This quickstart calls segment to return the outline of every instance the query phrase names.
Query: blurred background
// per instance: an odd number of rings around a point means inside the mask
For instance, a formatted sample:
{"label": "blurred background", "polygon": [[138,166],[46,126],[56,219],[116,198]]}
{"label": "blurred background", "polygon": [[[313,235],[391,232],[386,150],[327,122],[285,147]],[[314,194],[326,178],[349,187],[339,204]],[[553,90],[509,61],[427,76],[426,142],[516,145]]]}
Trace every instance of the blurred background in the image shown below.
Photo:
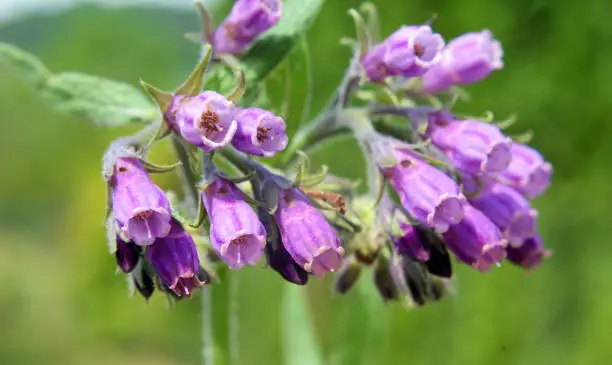
{"label": "blurred background", "polygon": [[[511,1],[460,0],[377,0],[385,36],[402,24],[423,23],[434,13],[440,14],[434,28],[448,39],[469,31],[490,28],[504,46],[505,69],[471,88],[472,101],[459,105],[459,110],[475,114],[492,109],[501,120],[516,112],[519,119],[512,131],[534,130],[533,144],[555,167],[553,185],[547,194],[536,201],[542,235],[555,254],[540,269],[528,274],[508,264],[485,275],[456,264],[457,296],[418,310],[407,310],[397,305],[384,305],[353,292],[343,298],[331,294],[331,280],[313,281],[308,290],[314,323],[325,357],[331,362],[348,342],[358,364],[468,365],[509,364],[565,365],[608,364],[612,356],[612,257],[610,253],[610,225],[612,133],[612,60],[612,1],[515,0]],[[115,259],[108,253],[103,226],[105,187],[100,175],[101,155],[111,140],[134,129],[100,129],[83,120],[62,116],[44,105],[13,70],[0,65],[0,365],[102,364],[169,365],[201,363],[199,299],[186,300],[170,310],[164,297],[157,295],[148,303],[128,295],[124,277],[115,273]],[[40,57],[52,71],[76,70],[137,84],[139,77],[164,89],[173,89],[191,69],[200,50],[182,35],[199,29],[198,18],[189,0],[139,1],[0,0],[0,41],[12,43]],[[234,273],[239,279],[239,364],[280,364],[282,360],[279,304],[284,283],[276,273],[256,267]],[[313,113],[321,108],[340,79],[350,56],[348,48],[338,46],[339,38],[353,35],[353,25],[345,10],[360,5],[358,1],[328,0],[308,35],[313,58],[314,86]],[[363,163],[353,142],[348,139],[323,148],[314,155],[315,161],[328,163],[336,174],[361,178]],[[303,70],[296,68],[290,100],[304,99]],[[294,131],[301,111],[290,102],[288,122]],[[169,175],[155,180],[168,188],[178,189],[178,183]],[[154,155],[154,161],[172,161],[172,155],[163,148]],[[228,9],[228,3],[213,8],[218,21]],[[221,309],[212,315],[220,319],[226,315]]]}

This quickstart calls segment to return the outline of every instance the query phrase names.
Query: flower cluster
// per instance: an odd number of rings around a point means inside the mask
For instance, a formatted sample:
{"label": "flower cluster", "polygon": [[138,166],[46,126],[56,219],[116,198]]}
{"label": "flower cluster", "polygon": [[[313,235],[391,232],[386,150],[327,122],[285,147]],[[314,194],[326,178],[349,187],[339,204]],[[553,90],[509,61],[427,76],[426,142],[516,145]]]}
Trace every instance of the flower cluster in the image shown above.
{"label": "flower cluster", "polygon": [[[212,281],[215,267],[221,263],[234,270],[264,262],[288,281],[303,286],[311,276],[320,277],[337,270],[336,290],[342,294],[350,290],[365,270],[371,270],[381,298],[422,305],[445,295],[453,278],[452,257],[483,273],[505,260],[528,269],[536,268],[547,254],[537,229],[537,212],[530,203],[551,184],[552,167],[536,150],[503,133],[501,123],[466,117],[453,109],[462,92],[458,87],[480,81],[502,67],[502,48],[489,31],[464,34],[448,43],[428,25],[403,26],[381,42],[372,45],[368,29],[360,29],[355,55],[334,100],[310,126],[299,130],[297,138],[288,139],[284,118],[254,102],[243,105],[244,84],[229,96],[212,90],[202,90],[204,70],[240,65],[239,58],[255,39],[279,21],[282,12],[279,0],[238,0],[229,15],[210,38],[202,60],[188,79],[175,92],[167,93],[144,84],[161,110],[162,122],[155,135],[149,130],[113,142],[104,159],[104,175],[110,191],[108,227],[119,269],[129,274],[137,289],[148,299],[156,287],[175,298],[188,297],[197,288]],[[369,193],[359,195],[354,182],[322,172],[311,174],[305,151],[337,133],[350,133],[361,144],[370,177]],[[171,197],[151,181],[149,173],[170,171],[175,166],[156,166],[145,159],[150,148],[165,137],[172,137],[186,183],[185,202]],[[244,174],[235,178],[219,167],[218,158]],[[362,18],[357,27],[371,27]]]}

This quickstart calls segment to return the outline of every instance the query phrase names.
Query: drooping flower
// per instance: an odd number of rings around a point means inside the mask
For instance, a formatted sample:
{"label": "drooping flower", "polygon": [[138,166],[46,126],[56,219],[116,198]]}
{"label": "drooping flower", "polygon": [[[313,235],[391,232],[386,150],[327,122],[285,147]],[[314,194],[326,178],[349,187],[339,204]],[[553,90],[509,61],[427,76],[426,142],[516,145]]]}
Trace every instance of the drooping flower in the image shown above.
{"label": "drooping flower", "polygon": [[474,83],[485,78],[494,70],[499,70],[504,66],[502,61],[503,51],[500,43],[494,39],[490,31],[485,30],[480,32],[467,33],[456,38],[449,43],[441,53],[441,59],[426,72],[423,77],[423,88],[425,92],[434,93],[441,91],[448,88],[453,85]]}
{"label": "drooping flower", "polygon": [[274,217],[277,224],[283,245],[295,261],[307,271],[318,277],[323,277],[327,272],[339,269],[342,263],[341,258],[344,252],[337,234],[319,211],[314,207],[303,193],[297,189],[288,189],[279,191],[279,205]]}
{"label": "drooping flower", "polygon": [[141,162],[136,158],[116,158],[113,175],[110,181],[112,192],[112,205],[114,216],[123,234],[129,239],[140,245],[150,245],[158,238],[166,236],[170,230],[171,212],[169,203],[163,191],[151,181]]}
{"label": "drooping flower", "polygon": [[512,187],[526,196],[527,198],[532,199],[546,191],[551,183],[552,173],[552,165],[544,160],[541,154],[534,149],[526,145],[514,142],[511,147],[512,158],[508,168],[499,175],[498,180],[503,183]]}
{"label": "drooping flower", "polygon": [[237,54],[243,51],[260,35],[275,25],[280,20],[282,6],[280,0],[237,0],[234,5],[228,16],[214,33],[212,42],[215,52],[229,54]]}
{"label": "drooping flower", "polygon": [[262,257],[266,243],[266,232],[264,227],[250,205],[245,200],[241,191],[230,181],[217,176],[214,181],[203,190],[202,199],[210,220],[210,234],[211,244],[221,258],[233,269],[238,269],[247,264],[254,265],[258,263]]}
{"label": "drooping flower", "polygon": [[191,236],[186,232],[178,221],[172,220],[170,233],[165,237],[159,238],[150,246],[146,249],[146,256],[161,280],[170,290],[180,297],[185,296],[190,297],[194,290],[204,284],[198,277],[200,269],[199,258],[195,244]]}
{"label": "drooping flower", "polygon": [[206,91],[194,97],[182,96],[176,96],[173,100],[166,114],[166,118],[174,130],[178,132],[186,141],[207,151],[213,151],[225,147],[230,143],[236,132],[237,128],[237,124],[235,120],[236,109],[233,103],[223,96],[213,91]]}
{"label": "drooping flower", "polygon": [[446,231],[450,225],[460,222],[463,217],[466,200],[456,182],[444,173],[424,161],[408,148],[396,148],[394,151],[397,163],[391,167],[383,167],[382,171],[398,194],[402,205],[410,215],[420,223],[442,232]]}
{"label": "drooping flower", "polygon": [[470,205],[465,205],[464,209],[465,215],[462,221],[457,224],[451,225],[443,235],[444,240],[449,249],[463,262],[482,272],[486,272],[490,270],[491,266],[500,262],[506,257],[506,243],[500,231],[491,220],[486,217],[483,213]]}
{"label": "drooping flower", "polygon": [[490,183],[475,197],[470,199],[470,203],[486,215],[502,232],[505,238],[509,240],[511,244],[521,242],[527,238],[532,237],[536,232],[537,211],[532,208],[528,200],[522,195],[512,188],[500,183]]}
{"label": "drooping flower", "polygon": [[543,259],[551,255],[551,251],[545,249],[541,237],[537,234],[532,237],[525,239],[520,246],[516,247],[511,246],[507,248],[508,260],[517,265],[527,269],[533,269],[541,265]]}
{"label": "drooping flower", "polygon": [[441,149],[447,156],[452,164],[459,170],[477,175],[486,175],[499,173],[507,168],[512,158],[511,149],[511,139],[503,135],[497,126],[491,124],[473,120],[455,121],[449,122],[442,118],[436,118],[434,122],[430,123],[427,134],[434,145]]}
{"label": "drooping flower", "polygon": [[270,112],[265,110],[254,107],[240,110],[235,117],[238,126],[237,131],[232,141],[232,145],[237,149],[245,153],[258,156],[271,157],[277,152],[284,150],[288,142],[288,138],[285,130],[286,126],[284,120]]}
{"label": "drooping flower", "polygon": [[414,226],[401,222],[398,224],[403,232],[403,235],[395,240],[395,246],[398,251],[399,252],[405,255],[407,255],[419,261],[425,262],[429,260],[430,255],[429,253],[421,241],[419,234]]}
{"label": "drooping flower", "polygon": [[116,249],[115,254],[117,265],[124,273],[128,273],[132,272],[138,263],[140,258],[140,247],[131,241],[125,241],[117,234],[116,241]]}
{"label": "drooping flower", "polygon": [[440,57],[440,52],[444,46],[444,41],[440,34],[434,33],[430,26],[404,26],[392,34],[383,42],[375,47],[369,52],[365,56],[362,61],[362,65],[370,80],[377,82],[389,76],[402,76],[407,78],[412,77],[419,76],[425,73],[427,69],[438,61]]}

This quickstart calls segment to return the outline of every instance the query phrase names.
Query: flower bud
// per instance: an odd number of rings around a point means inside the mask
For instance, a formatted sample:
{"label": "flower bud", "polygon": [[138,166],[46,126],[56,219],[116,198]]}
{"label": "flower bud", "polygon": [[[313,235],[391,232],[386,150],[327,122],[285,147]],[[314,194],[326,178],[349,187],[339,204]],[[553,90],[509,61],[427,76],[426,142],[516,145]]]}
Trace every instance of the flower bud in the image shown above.
{"label": "flower bud", "polygon": [[403,232],[403,236],[396,239],[395,242],[395,246],[400,254],[407,255],[416,260],[424,262],[429,260],[429,252],[425,248],[422,243],[419,235],[415,227],[406,223],[400,222],[399,225]]}
{"label": "flower bud", "polygon": [[496,174],[506,169],[509,165],[512,157],[511,150],[511,139],[503,135],[497,126],[492,124],[471,120],[447,122],[444,118],[437,118],[434,123],[430,123],[427,135],[435,146],[442,150],[456,168],[462,171],[477,175]]}
{"label": "flower bud", "polygon": [[448,88],[453,85],[474,83],[485,78],[494,70],[500,70],[503,66],[502,58],[503,54],[501,45],[498,41],[493,39],[492,33],[487,30],[483,30],[485,31],[468,33],[460,36],[451,41],[442,51],[440,61],[431,67],[423,76],[423,91],[430,93],[435,93]]}
{"label": "flower bud", "polygon": [[169,202],[162,190],[151,181],[141,162],[136,158],[116,158],[113,175],[110,181],[112,189],[112,204],[114,216],[123,234],[129,239],[140,245],[150,245],[158,238],[166,236],[170,230],[171,211]]}
{"label": "flower bud", "polygon": [[185,296],[189,297],[197,287],[201,287],[204,283],[199,280],[200,268],[199,259],[195,244],[191,236],[186,232],[178,221],[173,220],[171,225],[172,227],[167,237],[157,239],[152,245],[147,248],[146,253],[147,258],[157,273],[162,282],[179,297]]}
{"label": "flower bud", "polygon": [[207,151],[212,151],[223,148],[230,143],[236,132],[237,128],[237,124],[235,120],[236,109],[233,103],[218,93],[211,91],[206,91],[194,97],[184,96],[176,96],[173,100],[166,114],[166,118],[174,130],[180,134],[186,141],[194,145]]}
{"label": "flower bud", "polygon": [[419,76],[425,73],[429,67],[437,62],[440,57],[440,52],[444,45],[444,39],[438,34],[433,32],[430,26],[404,26],[392,34],[382,43],[374,47],[362,60],[362,65],[370,80],[377,82],[382,80],[388,76],[402,76],[407,78],[412,77]]}
{"label": "flower bud", "polygon": [[524,195],[529,199],[532,199],[546,191],[551,182],[552,170],[552,165],[544,160],[540,153],[534,149],[526,145],[514,142],[511,147],[512,158],[508,168],[497,178],[501,182],[512,187]]}
{"label": "flower bud", "polygon": [[144,265],[138,265],[130,275],[133,283],[137,291],[142,295],[145,300],[148,300],[153,294],[155,290],[155,284],[153,279],[149,273],[145,269]]}
{"label": "flower bud", "polygon": [[281,2],[278,0],[237,0],[228,16],[219,27],[214,34],[213,39],[213,47],[216,53],[238,54],[244,50],[261,34],[272,27],[279,21],[281,14]]}
{"label": "flower bud", "polygon": [[352,289],[359,279],[361,275],[362,269],[361,265],[352,257],[347,258],[337,274],[334,286],[335,291],[340,294],[346,294]]}
{"label": "flower bud", "polygon": [[280,274],[285,280],[298,285],[305,285],[308,281],[308,273],[298,264],[294,261],[282,244],[278,245],[275,249],[271,243],[266,246],[266,252],[269,266]]}
{"label": "flower bud", "polygon": [[455,181],[439,170],[426,163],[409,149],[398,148],[394,150],[398,162],[391,167],[382,168],[384,174],[398,194],[403,206],[410,215],[420,223],[442,232],[446,231],[450,225],[460,222],[463,217],[466,200]]}
{"label": "flower bud", "polygon": [[541,237],[537,234],[532,237],[525,239],[519,247],[510,246],[507,248],[508,260],[517,265],[527,269],[533,269],[541,265],[543,259],[550,256],[552,252],[544,248]]}
{"label": "flower bud", "polygon": [[448,230],[443,235],[446,244],[453,253],[463,262],[482,272],[488,272],[492,265],[499,263],[506,257],[506,244],[499,229],[481,212],[470,205],[465,205],[465,215],[463,219],[460,223],[450,226]]}
{"label": "flower bud", "polygon": [[470,201],[473,206],[485,214],[502,232],[504,236],[511,244],[515,242],[520,243],[525,239],[533,236],[536,232],[536,220],[538,214],[536,210],[532,208],[528,200],[522,195],[513,189],[500,183],[491,183],[483,191]]}
{"label": "flower bud", "polygon": [[376,287],[381,297],[385,302],[399,299],[400,292],[397,283],[397,281],[391,271],[392,270],[391,263],[385,258],[380,258],[377,262],[373,272],[373,280]]}
{"label": "flower bud", "polygon": [[117,265],[124,273],[128,273],[132,272],[138,263],[140,258],[140,248],[135,244],[131,241],[126,242],[117,234],[116,241],[116,249],[115,253]]}
{"label": "flower bud", "polygon": [[429,273],[436,276],[444,278],[452,278],[452,264],[448,250],[441,237],[436,232],[419,226],[413,228],[418,233],[420,241],[427,251],[429,255],[429,259],[424,263]]}
{"label": "flower bud", "polygon": [[277,152],[284,150],[288,142],[288,138],[285,132],[285,123],[283,119],[274,115],[270,112],[259,108],[247,108],[238,112],[235,118],[237,122],[237,130],[231,144],[238,150],[251,155],[267,157],[272,157]]}
{"label": "flower bud", "polygon": [[261,260],[266,242],[266,233],[265,228],[252,208],[245,200],[241,191],[231,181],[218,177],[211,184],[206,187],[202,193],[203,202],[210,219],[210,239],[213,247],[221,258],[233,269],[241,269],[245,264],[254,265]]}
{"label": "flower bud", "polygon": [[293,259],[308,272],[321,278],[329,271],[334,271],[341,267],[341,257],[345,252],[335,231],[325,219],[321,213],[314,207],[299,189],[295,188],[280,191],[278,208],[274,216],[284,246]]}

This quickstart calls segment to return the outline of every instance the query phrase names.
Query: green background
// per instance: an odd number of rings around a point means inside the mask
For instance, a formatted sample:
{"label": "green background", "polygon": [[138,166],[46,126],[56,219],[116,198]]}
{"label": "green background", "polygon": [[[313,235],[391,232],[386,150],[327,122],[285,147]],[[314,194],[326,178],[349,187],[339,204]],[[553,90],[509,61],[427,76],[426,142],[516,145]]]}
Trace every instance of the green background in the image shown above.
{"label": "green background", "polygon": [[[449,39],[467,31],[490,28],[504,46],[505,69],[469,89],[473,100],[458,107],[462,112],[479,113],[492,109],[501,120],[515,112],[520,119],[511,131],[534,130],[533,144],[555,165],[552,189],[534,203],[540,212],[540,228],[547,245],[556,252],[539,270],[527,274],[509,264],[484,275],[458,264],[456,296],[417,311],[379,303],[377,298],[366,299],[371,287],[367,275],[360,288],[346,297],[331,296],[330,280],[313,281],[308,290],[315,328],[328,363],[337,363],[347,353],[346,364],[516,364],[559,365],[608,364],[612,358],[612,304],[610,226],[612,131],[611,116],[612,76],[612,1],[510,0],[387,0],[378,2],[385,35],[402,24],[421,23],[438,12],[435,29]],[[132,131],[97,128],[83,120],[62,116],[44,105],[13,70],[1,66],[0,75],[0,364],[132,364],[167,365],[200,363],[200,330],[199,299],[187,300],[169,311],[164,297],[156,295],[149,304],[137,297],[128,297],[124,277],[115,273],[115,263],[106,246],[103,225],[105,188],[99,172],[102,152],[113,138]],[[181,36],[198,28],[196,13],[164,10],[105,10],[83,7],[62,15],[31,18],[0,28],[0,41],[10,42],[39,56],[53,71],[78,70],[136,84],[139,78],[169,90],[187,75],[198,55],[198,48]],[[239,364],[277,364],[283,362],[281,327],[292,326],[279,318],[281,291],[286,285],[275,272],[257,267],[233,273],[238,279]],[[339,80],[350,56],[348,48],[338,46],[339,38],[353,35],[352,23],[345,11],[358,1],[328,0],[309,34],[314,74],[314,112],[321,107]],[[336,174],[352,177],[362,177],[362,161],[352,140],[343,140],[318,150],[315,161],[328,163]],[[301,68],[295,68],[287,120],[293,131],[299,118],[305,88]],[[155,179],[163,186],[178,190],[178,182],[169,175]],[[172,161],[172,155],[163,150],[154,154],[155,161]],[[279,73],[275,95],[284,95],[284,74]],[[228,290],[222,283],[212,289],[213,293]],[[226,318],[226,311],[217,310],[214,318]]]}

